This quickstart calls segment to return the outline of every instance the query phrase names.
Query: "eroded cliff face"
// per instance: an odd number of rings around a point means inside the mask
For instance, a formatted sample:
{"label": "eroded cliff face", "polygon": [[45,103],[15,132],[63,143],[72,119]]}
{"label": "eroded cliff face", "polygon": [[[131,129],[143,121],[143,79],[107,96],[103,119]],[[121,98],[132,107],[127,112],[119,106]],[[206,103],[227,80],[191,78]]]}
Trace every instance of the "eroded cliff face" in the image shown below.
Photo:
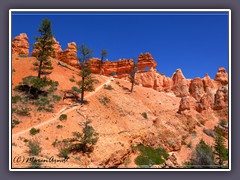
{"label": "eroded cliff face", "polygon": [[21,33],[20,35],[15,37],[12,42],[12,53],[13,55],[24,56],[28,56],[29,54],[29,47],[28,38],[26,34],[25,33]]}
{"label": "eroded cliff face", "polygon": [[[62,49],[58,41],[53,37],[53,45],[52,43],[53,51],[54,51],[51,56],[53,58],[60,58],[60,54],[62,51]],[[34,48],[31,54],[33,55],[31,56],[37,57],[38,55],[39,50],[36,48]],[[36,41],[35,45],[37,43]]]}
{"label": "eroded cliff face", "polygon": [[72,66],[76,68],[80,68],[79,62],[77,56],[77,46],[75,42],[70,42],[72,43],[68,43],[67,48],[67,49],[60,53],[59,52],[59,57],[58,59],[63,62]]}

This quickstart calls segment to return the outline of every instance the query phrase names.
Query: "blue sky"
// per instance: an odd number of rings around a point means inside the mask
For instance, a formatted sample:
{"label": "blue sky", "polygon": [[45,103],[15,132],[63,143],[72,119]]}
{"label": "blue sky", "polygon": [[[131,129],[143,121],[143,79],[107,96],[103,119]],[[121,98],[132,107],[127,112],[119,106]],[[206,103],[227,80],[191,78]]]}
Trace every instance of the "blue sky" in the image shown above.
{"label": "blue sky", "polygon": [[72,42],[76,42],[78,46],[83,43],[94,50],[93,57],[100,57],[101,49],[106,49],[108,52],[107,58],[110,60],[116,60],[120,58],[137,58],[140,53],[150,52],[158,65],[157,69],[159,72],[171,77],[177,68],[181,68],[186,78],[204,77],[207,72],[213,79],[219,67],[224,67],[228,70],[228,12],[181,12],[175,13],[171,12],[133,13],[126,12],[92,13],[67,12],[63,13],[57,12],[53,13],[49,12],[14,12],[12,15],[12,38],[22,33],[26,33],[29,38],[29,43],[33,44],[35,42],[34,37],[39,35],[37,30],[41,23],[42,19],[47,18],[51,21],[53,33],[55,37],[60,43],[63,50],[67,48],[67,43]]}

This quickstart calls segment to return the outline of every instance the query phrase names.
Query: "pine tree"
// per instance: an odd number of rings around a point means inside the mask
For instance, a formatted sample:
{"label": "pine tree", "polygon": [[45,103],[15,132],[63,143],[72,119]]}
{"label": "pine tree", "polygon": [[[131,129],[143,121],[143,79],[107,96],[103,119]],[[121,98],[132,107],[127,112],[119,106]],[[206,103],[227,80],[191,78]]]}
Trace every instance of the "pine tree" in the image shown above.
{"label": "pine tree", "polygon": [[93,82],[94,82],[90,75],[91,75],[92,72],[90,68],[89,67],[90,63],[86,61],[89,60],[91,58],[93,51],[83,44],[78,47],[78,50],[81,55],[78,59],[80,59],[79,60],[81,71],[78,75],[82,77],[82,81],[79,81],[78,84],[81,90],[81,104],[85,103],[84,102],[84,92],[87,91],[92,91],[94,89],[93,86]]}
{"label": "pine tree", "polygon": [[50,69],[51,71],[53,69],[52,64],[49,58],[54,52],[52,45],[53,43],[53,36],[52,32],[51,23],[48,19],[44,19],[43,18],[42,23],[39,28],[38,31],[40,34],[40,36],[35,38],[36,42],[34,45],[34,47],[37,51],[36,57],[39,62],[35,62],[34,65],[38,67],[37,69],[38,73],[38,78],[41,78],[41,74],[47,74],[51,73]]}
{"label": "pine tree", "polygon": [[66,140],[66,142],[70,143],[68,148],[67,149],[71,151],[69,152],[78,152],[82,151],[84,153],[88,153],[93,151],[93,146],[97,143],[98,137],[98,133],[96,133],[93,127],[89,125],[91,122],[90,120],[86,120],[86,121],[84,124],[83,132],[82,133],[78,132],[73,132],[73,136],[75,137]]}
{"label": "pine tree", "polygon": [[215,153],[217,156],[218,161],[218,165],[221,166],[223,165],[224,160],[227,160],[228,158],[228,151],[224,144],[225,142],[224,138],[223,137],[223,133],[220,127],[218,126],[216,126],[215,129],[215,143],[214,147]]}
{"label": "pine tree", "polygon": [[103,61],[106,56],[107,56],[108,52],[107,51],[103,49],[101,52],[101,56],[100,69],[100,75],[102,75],[102,71]]}

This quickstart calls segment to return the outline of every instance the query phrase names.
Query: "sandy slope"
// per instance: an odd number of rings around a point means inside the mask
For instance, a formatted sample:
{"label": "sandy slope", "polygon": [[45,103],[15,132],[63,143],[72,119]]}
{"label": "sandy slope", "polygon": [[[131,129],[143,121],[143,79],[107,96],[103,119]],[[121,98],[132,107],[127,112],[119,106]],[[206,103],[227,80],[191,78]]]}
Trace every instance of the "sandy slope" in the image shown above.
{"label": "sandy slope", "polygon": [[[45,113],[33,111],[30,117],[17,117],[23,122],[12,129],[13,144],[12,151],[13,157],[20,155],[28,156],[28,147],[24,140],[34,138],[29,135],[29,130],[33,127],[40,129],[40,133],[34,136],[40,140],[42,151],[40,157],[44,158],[48,158],[52,156],[58,158],[59,149],[51,144],[56,140],[61,140],[72,136],[72,132],[77,131],[81,131],[86,118],[92,120],[91,124],[99,135],[99,138],[93,152],[88,156],[80,153],[75,155],[71,154],[69,162],[61,163],[54,164],[50,163],[46,163],[41,166],[46,167],[64,167],[68,168],[77,167],[137,167],[134,162],[136,155],[132,150],[132,146],[140,144],[148,145],[155,148],[160,147],[166,148],[168,152],[174,153],[177,158],[177,163],[181,165],[185,161],[189,160],[192,150],[202,137],[210,146],[214,143],[213,138],[203,133],[203,128],[212,129],[219,121],[219,117],[211,112],[204,115],[192,111],[189,115],[181,115],[177,113],[180,101],[180,99],[171,93],[158,92],[152,89],[139,86],[135,86],[133,94],[128,92],[131,85],[128,81],[120,79],[114,79],[104,76],[94,75],[93,77],[99,81],[95,85],[95,91],[87,93],[85,97],[89,103],[83,106],[74,103],[69,100],[61,101],[55,104],[54,113]],[[59,82],[58,92],[61,96],[61,90],[68,90],[77,83],[71,82],[69,79],[74,76],[76,80],[80,80],[76,72],[57,65],[57,61],[53,59],[54,70],[50,78]],[[31,68],[35,58],[13,58],[13,67],[15,71],[13,74],[13,87],[17,85],[24,76],[37,74]],[[105,105],[98,100],[106,96],[110,101]],[[64,113],[69,118],[65,121],[60,121],[59,116]],[[25,167],[29,164],[13,163],[13,167]],[[106,84],[112,85],[113,90],[108,90],[102,87]],[[205,120],[205,125],[199,124],[200,120]],[[141,113],[146,113],[148,118],[146,120]],[[63,125],[61,129],[57,128],[57,125]],[[129,162],[125,163],[128,158]],[[191,143],[191,147],[187,146]],[[182,141],[186,142],[183,145]]]}

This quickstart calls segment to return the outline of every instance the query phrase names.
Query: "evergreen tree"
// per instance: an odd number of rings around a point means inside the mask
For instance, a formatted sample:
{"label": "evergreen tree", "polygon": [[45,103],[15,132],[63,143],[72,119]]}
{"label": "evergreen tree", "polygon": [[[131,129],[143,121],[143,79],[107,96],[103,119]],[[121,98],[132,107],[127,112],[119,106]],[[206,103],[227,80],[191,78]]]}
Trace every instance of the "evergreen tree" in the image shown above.
{"label": "evergreen tree", "polygon": [[102,67],[104,58],[107,56],[108,52],[107,51],[103,49],[101,52],[101,57],[100,70],[100,75],[102,75]]}
{"label": "evergreen tree", "polygon": [[[36,40],[36,44],[35,42],[34,47],[37,51],[36,57],[39,62],[35,62],[34,65],[38,67],[37,69],[38,73],[38,78],[41,78],[41,74],[45,73],[46,74],[52,73],[48,70],[52,70],[53,69],[52,64],[49,58],[54,52],[52,45],[53,43],[53,36],[52,32],[51,23],[48,19],[44,19],[43,18],[42,23],[39,28],[38,31],[40,34],[40,36],[35,38]],[[47,69],[48,71],[46,71]]]}
{"label": "evergreen tree", "polygon": [[212,146],[207,145],[202,139],[196,147],[194,152],[190,161],[191,162],[186,162],[187,167],[196,168],[212,168],[214,165],[214,156],[213,151],[211,147]]}
{"label": "evergreen tree", "polygon": [[215,129],[215,143],[214,147],[215,153],[217,156],[218,161],[218,165],[221,166],[223,165],[224,160],[227,160],[228,158],[228,151],[224,144],[225,142],[224,138],[223,137],[223,133],[220,127],[218,126],[216,126]]}
{"label": "evergreen tree", "polygon": [[85,103],[84,102],[84,92],[86,91],[90,91],[94,90],[93,86],[93,82],[94,82],[90,75],[92,73],[90,68],[89,67],[90,63],[86,61],[89,60],[91,58],[93,51],[83,44],[78,47],[78,50],[81,55],[78,59],[80,59],[79,60],[81,71],[78,75],[82,77],[82,80],[78,82],[78,84],[81,90],[81,104]]}
{"label": "evergreen tree", "polygon": [[68,148],[67,149],[71,152],[78,152],[82,151],[84,153],[88,152],[92,152],[93,150],[93,146],[97,143],[98,137],[98,133],[96,133],[93,127],[89,125],[91,122],[90,120],[86,120],[86,121],[84,124],[83,132],[82,133],[78,132],[73,132],[73,138],[72,138],[65,140],[68,143],[70,143]]}

